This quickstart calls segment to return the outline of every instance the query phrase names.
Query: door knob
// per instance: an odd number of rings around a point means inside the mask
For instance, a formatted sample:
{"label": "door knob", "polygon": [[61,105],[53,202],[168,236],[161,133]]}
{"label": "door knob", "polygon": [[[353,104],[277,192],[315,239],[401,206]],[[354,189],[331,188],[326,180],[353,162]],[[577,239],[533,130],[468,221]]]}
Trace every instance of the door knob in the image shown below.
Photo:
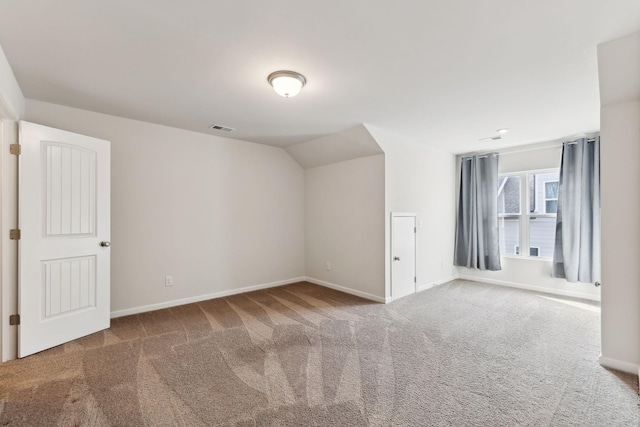
{"label": "door knob", "polygon": [[110,242],[108,241],[102,241],[100,244],[101,247],[110,247]]}
{"label": "door knob", "polygon": [[394,261],[399,261],[400,259],[400,257],[394,257]]}

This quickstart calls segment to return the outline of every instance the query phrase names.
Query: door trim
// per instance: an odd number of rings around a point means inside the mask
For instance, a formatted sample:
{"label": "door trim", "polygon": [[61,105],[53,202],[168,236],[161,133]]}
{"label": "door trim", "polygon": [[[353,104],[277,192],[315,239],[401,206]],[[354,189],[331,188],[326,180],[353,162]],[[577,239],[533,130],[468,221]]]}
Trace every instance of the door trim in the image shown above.
{"label": "door trim", "polygon": [[18,245],[17,241],[10,240],[8,230],[18,228],[18,156],[9,154],[9,145],[18,141],[18,122],[8,118],[0,118],[0,150],[1,174],[0,179],[1,193],[0,197],[1,213],[1,227],[0,234],[1,262],[0,275],[1,279],[0,334],[0,360],[3,362],[17,358],[17,327],[9,325],[9,316],[18,313]]}
{"label": "door trim", "polygon": [[[394,240],[393,238],[394,234],[393,227],[393,219],[396,217],[414,217],[414,227],[417,227],[417,215],[418,216],[417,212],[391,212],[390,215],[390,253],[389,266],[391,274],[390,275],[390,291],[391,301],[395,300],[394,295],[393,272],[393,263],[394,255],[393,244]],[[416,237],[414,240],[414,277],[418,278],[417,277],[417,228],[416,229]],[[417,279],[414,283],[414,293],[417,292]]]}
{"label": "door trim", "polygon": [[17,254],[18,250],[16,241],[9,240],[8,229],[17,228],[17,158],[9,153],[9,144],[17,142],[18,130],[18,121],[24,115],[25,105],[25,100],[9,63],[0,46],[0,74],[7,77],[0,85],[0,225],[0,339],[0,362],[8,361],[17,358],[17,327],[9,325],[9,315],[17,313]]}

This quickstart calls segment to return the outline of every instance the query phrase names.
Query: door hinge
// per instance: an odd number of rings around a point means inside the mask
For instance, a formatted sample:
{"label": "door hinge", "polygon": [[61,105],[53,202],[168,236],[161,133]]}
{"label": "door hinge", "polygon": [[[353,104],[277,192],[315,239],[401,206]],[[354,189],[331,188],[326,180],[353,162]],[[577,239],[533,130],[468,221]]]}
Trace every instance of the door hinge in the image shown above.
{"label": "door hinge", "polygon": [[11,229],[9,234],[10,240],[20,240],[21,238],[21,230],[19,229]]}
{"label": "door hinge", "polygon": [[417,283],[417,278],[418,277],[414,276],[414,283]]}
{"label": "door hinge", "polygon": [[16,325],[20,325],[20,316],[19,314],[9,315],[9,325],[13,326]]}
{"label": "door hinge", "polygon": [[418,228],[414,227],[414,233],[417,233],[417,229]]}
{"label": "door hinge", "polygon": [[15,155],[20,155],[21,153],[21,145],[19,144],[10,144],[10,154]]}

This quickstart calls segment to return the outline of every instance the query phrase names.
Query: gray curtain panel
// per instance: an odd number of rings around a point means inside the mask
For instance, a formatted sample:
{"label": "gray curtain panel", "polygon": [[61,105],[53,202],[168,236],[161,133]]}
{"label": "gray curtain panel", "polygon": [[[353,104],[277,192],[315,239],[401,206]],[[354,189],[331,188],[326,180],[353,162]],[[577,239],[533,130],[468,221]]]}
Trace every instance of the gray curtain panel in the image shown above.
{"label": "gray curtain panel", "polygon": [[565,278],[570,282],[592,282],[599,281],[601,277],[600,190],[600,137],[592,139],[582,139],[564,143],[560,173],[556,231],[552,273],[552,277]]}
{"label": "gray curtain panel", "polygon": [[498,176],[498,154],[493,153],[485,155],[462,158],[459,200],[456,235],[454,265],[483,270],[501,270],[499,246],[497,202]]}

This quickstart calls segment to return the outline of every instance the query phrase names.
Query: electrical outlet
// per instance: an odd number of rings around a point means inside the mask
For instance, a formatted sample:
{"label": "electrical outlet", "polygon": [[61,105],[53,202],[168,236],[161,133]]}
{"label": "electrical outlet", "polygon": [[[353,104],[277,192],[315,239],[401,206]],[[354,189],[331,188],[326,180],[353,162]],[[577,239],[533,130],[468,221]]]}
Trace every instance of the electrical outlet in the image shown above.
{"label": "electrical outlet", "polygon": [[165,286],[173,286],[173,277],[171,276],[166,276],[165,279]]}
{"label": "electrical outlet", "polygon": [[331,263],[327,261],[326,264],[326,270],[329,271],[331,270]]}

